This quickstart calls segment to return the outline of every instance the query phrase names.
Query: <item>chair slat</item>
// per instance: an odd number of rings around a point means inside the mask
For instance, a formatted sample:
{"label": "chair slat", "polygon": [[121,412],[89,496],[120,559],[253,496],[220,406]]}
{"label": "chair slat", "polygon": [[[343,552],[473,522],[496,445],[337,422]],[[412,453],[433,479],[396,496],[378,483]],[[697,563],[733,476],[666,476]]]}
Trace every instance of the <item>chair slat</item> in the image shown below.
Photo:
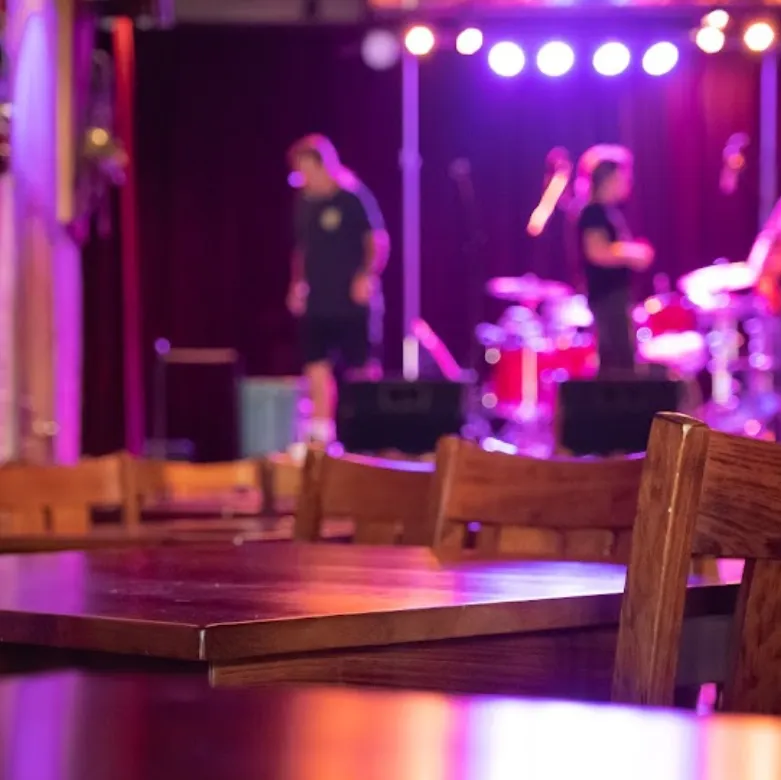
{"label": "chair slat", "polygon": [[476,545],[483,554],[516,555],[520,557],[586,560],[627,560],[643,464],[642,456],[602,459],[567,458],[541,459],[485,451],[476,444],[448,436],[440,441],[437,451],[437,470],[427,527],[438,548],[445,537],[452,539],[452,526],[480,522]]}
{"label": "chair slat", "polygon": [[392,544],[405,538],[404,527],[422,525],[426,516],[433,469],[432,463],[414,462],[346,455],[342,457],[332,457],[321,449],[312,448],[308,451],[303,470],[302,488],[296,515],[294,534],[297,540],[315,541],[323,537],[323,520],[339,517],[349,517],[354,523],[354,541],[361,543]]}
{"label": "chair slat", "polygon": [[778,444],[714,432],[710,432],[708,456],[699,505],[694,544],[694,553],[720,557],[751,558],[781,558],[781,448]]}

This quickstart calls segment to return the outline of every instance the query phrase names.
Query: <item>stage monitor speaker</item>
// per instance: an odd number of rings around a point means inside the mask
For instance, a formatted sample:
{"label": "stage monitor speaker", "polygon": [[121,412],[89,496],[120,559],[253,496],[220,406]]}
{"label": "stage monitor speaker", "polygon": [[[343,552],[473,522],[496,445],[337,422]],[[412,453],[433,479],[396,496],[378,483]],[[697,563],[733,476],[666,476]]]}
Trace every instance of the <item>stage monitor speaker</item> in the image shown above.
{"label": "stage monitor speaker", "polygon": [[557,451],[580,455],[603,455],[645,452],[654,416],[661,411],[677,411],[684,396],[684,383],[663,379],[644,379],[571,381],[559,385],[556,417]]}
{"label": "stage monitor speaker", "polygon": [[361,453],[395,450],[411,455],[415,455],[433,451],[439,438],[449,434],[459,434],[465,422],[464,414],[466,395],[466,385],[457,382],[441,381],[427,381],[383,380],[378,382],[347,382],[340,388],[336,425],[338,438],[347,451]]}

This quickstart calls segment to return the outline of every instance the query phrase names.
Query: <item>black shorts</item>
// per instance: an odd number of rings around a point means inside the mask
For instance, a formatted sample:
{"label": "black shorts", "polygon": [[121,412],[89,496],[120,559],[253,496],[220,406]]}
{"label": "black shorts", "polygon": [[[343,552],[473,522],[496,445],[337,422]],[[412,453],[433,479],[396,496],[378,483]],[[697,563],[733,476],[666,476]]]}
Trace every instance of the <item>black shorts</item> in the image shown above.
{"label": "black shorts", "polygon": [[301,333],[304,365],[318,362],[327,361],[333,365],[343,369],[363,368],[374,356],[374,348],[371,325],[372,313],[367,311],[338,317],[313,315],[304,317],[301,322]]}

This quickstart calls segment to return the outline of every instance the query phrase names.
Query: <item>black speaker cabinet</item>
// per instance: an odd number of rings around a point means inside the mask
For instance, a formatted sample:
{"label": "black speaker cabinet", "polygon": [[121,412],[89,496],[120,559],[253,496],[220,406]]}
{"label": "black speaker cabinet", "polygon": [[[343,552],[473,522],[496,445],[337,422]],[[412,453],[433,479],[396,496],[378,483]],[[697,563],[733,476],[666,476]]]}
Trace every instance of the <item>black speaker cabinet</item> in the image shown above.
{"label": "black speaker cabinet", "polygon": [[562,383],[558,390],[556,422],[557,450],[579,455],[601,455],[642,452],[646,450],[654,414],[664,411],[677,411],[684,394],[684,383],[663,379],[644,379],[572,381]]}
{"label": "black speaker cabinet", "polygon": [[442,380],[428,381],[383,380],[378,382],[347,382],[340,387],[336,422],[338,438],[347,451],[360,453],[396,450],[409,454],[420,454],[433,451],[439,438],[449,434],[458,434],[463,426],[466,395],[466,385]]}

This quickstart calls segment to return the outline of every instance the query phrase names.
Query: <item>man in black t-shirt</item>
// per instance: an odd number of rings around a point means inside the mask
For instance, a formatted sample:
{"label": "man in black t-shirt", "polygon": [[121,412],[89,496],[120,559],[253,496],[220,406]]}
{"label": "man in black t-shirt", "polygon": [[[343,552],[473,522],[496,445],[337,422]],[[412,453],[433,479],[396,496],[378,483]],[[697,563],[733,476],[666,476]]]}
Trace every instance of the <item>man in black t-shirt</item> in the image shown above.
{"label": "man in black t-shirt", "polygon": [[332,143],[322,136],[313,135],[296,142],[290,153],[292,167],[302,178],[302,192],[296,205],[295,222],[295,249],[293,255],[291,284],[287,300],[290,311],[300,318],[305,375],[309,379],[313,409],[309,438],[326,443],[333,438],[333,419],[335,400],[334,366],[338,365],[354,378],[370,378],[372,350],[378,343],[382,312],[380,277],[388,258],[389,242],[382,215],[372,194],[351,172],[342,167]]}
{"label": "man in black t-shirt", "polygon": [[635,345],[631,327],[630,306],[631,271],[643,271],[652,264],[654,256],[653,249],[645,242],[632,240],[624,217],[619,207],[631,191],[631,163],[627,152],[627,159],[603,159],[596,163],[590,173],[590,199],[580,213],[578,220],[578,240],[586,281],[589,304],[593,314],[597,331],[601,374],[633,371],[634,366]]}

